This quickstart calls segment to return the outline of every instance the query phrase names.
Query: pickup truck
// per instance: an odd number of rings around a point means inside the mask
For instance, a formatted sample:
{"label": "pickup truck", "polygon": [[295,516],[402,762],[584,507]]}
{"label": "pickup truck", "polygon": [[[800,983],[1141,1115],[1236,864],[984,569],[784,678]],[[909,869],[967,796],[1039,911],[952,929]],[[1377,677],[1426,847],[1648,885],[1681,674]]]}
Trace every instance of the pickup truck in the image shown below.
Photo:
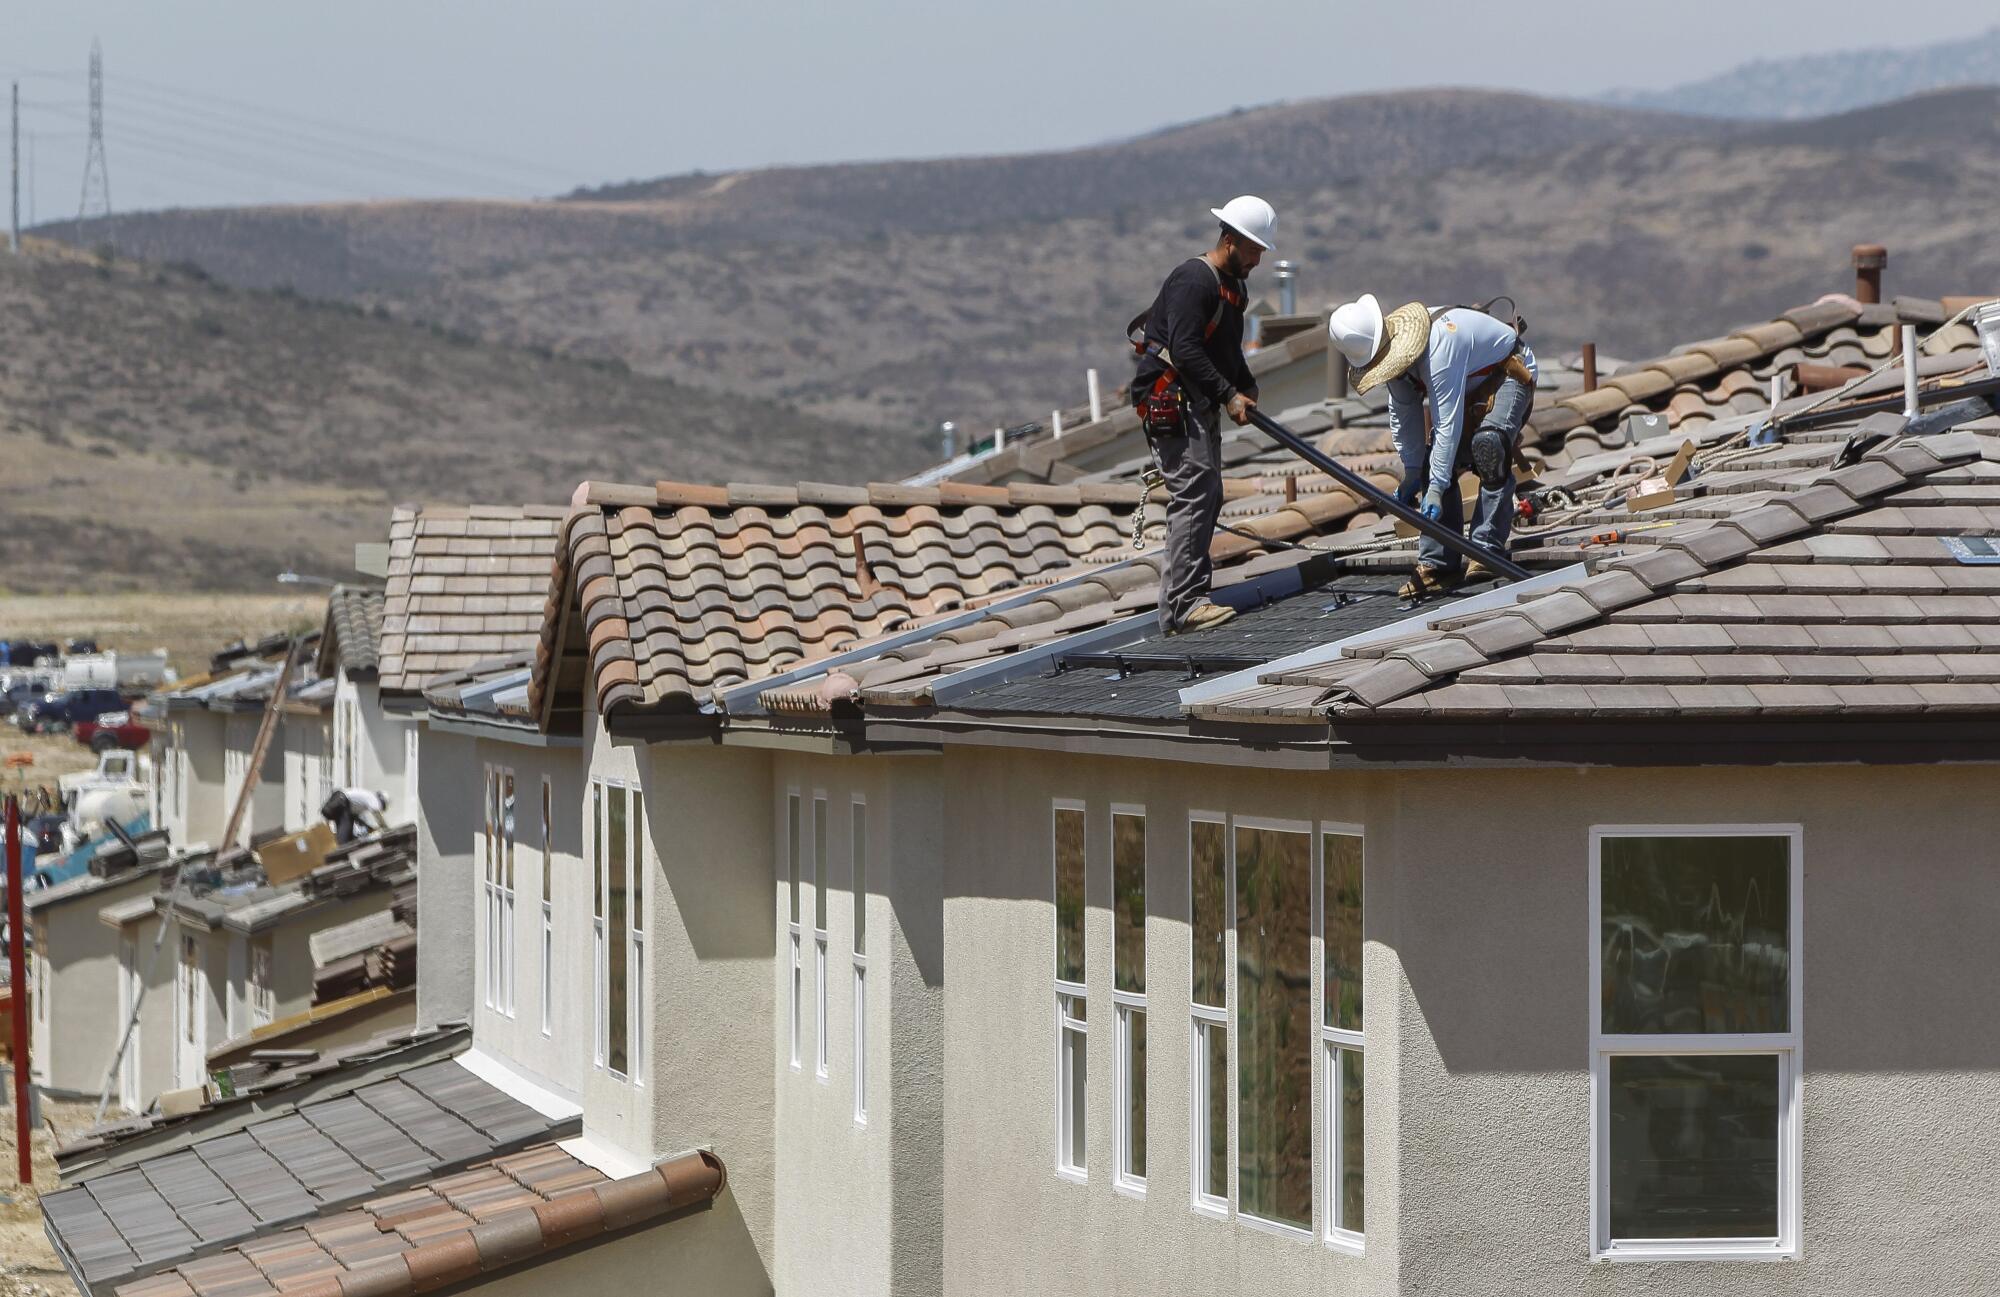
{"label": "pickup truck", "polygon": [[21,729],[26,732],[37,733],[68,728],[81,721],[95,720],[103,713],[125,711],[128,703],[116,689],[94,688],[51,693],[29,700],[18,709],[16,716]]}
{"label": "pickup truck", "polygon": [[150,728],[132,718],[129,712],[106,712],[94,719],[74,722],[70,729],[76,741],[99,753],[118,749],[133,750],[143,749],[149,745],[152,735]]}

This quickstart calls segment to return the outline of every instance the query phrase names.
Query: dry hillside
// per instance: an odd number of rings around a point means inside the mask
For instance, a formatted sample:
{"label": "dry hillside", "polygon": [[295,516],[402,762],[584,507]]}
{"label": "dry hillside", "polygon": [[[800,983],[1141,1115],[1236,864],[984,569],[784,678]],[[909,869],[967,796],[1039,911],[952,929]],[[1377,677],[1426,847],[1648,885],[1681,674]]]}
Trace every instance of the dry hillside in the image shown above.
{"label": "dry hillside", "polygon": [[122,246],[157,260],[192,260],[237,283],[284,284],[503,340],[623,359],[635,369],[694,384],[752,391],[834,418],[907,434],[945,417],[983,428],[1079,400],[1086,366],[1124,375],[1119,329],[1148,298],[1163,268],[1208,239],[1207,205],[1238,189],[1262,190],[1281,204],[1283,253],[1299,260],[1308,305],[1362,290],[1435,301],[1515,294],[1545,349],[1596,339],[1610,355],[1641,353],[1781,309],[1843,285],[1848,246],[1866,238],[1892,245],[1891,290],[1933,293],[2000,286],[2000,255],[1985,218],[2000,190],[2000,90],[1954,91],[1818,121],[1754,127],[1484,92],[1432,91],[1330,100],[1244,112],[1114,145],[1057,154],[768,170],[663,180],[535,204],[413,203],[169,213],[119,219]]}
{"label": "dry hillside", "polygon": [[289,294],[242,291],[189,272],[41,249],[0,263],[0,451],[8,485],[7,525],[0,529],[0,590],[270,589],[271,574],[286,566],[338,575],[351,570],[354,542],[384,538],[389,507],[402,499],[564,501],[579,480],[881,478],[923,462],[916,439],[869,434],[762,399],[739,400],[628,372],[621,362],[569,359]]}

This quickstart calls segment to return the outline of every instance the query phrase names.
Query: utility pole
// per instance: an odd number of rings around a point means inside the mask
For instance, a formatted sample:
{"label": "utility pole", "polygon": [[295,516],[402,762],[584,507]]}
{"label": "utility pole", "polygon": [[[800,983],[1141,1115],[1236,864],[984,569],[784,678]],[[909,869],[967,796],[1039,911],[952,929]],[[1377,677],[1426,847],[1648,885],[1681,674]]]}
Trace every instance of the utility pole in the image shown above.
{"label": "utility pole", "polygon": [[11,144],[12,200],[12,217],[10,231],[10,251],[17,256],[20,251],[20,159],[19,87],[17,81],[12,84]]}
{"label": "utility pole", "polygon": [[89,73],[89,134],[75,241],[80,247],[83,240],[82,223],[91,213],[93,189],[98,197],[98,211],[106,220],[106,243],[115,243],[115,226],[110,220],[112,213],[103,132],[103,87],[101,45],[93,39]]}

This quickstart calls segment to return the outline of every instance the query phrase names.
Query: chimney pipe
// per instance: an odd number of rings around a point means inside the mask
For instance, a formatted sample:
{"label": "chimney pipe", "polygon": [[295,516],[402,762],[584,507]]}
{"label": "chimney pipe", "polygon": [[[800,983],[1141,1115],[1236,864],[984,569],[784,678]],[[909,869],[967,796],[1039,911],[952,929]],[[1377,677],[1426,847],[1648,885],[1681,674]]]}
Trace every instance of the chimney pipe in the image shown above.
{"label": "chimney pipe", "polygon": [[1905,418],[1915,419],[1920,411],[1917,336],[1915,325],[1905,324],[1899,326],[1904,372]]}
{"label": "chimney pipe", "polygon": [[956,431],[955,424],[950,421],[946,421],[941,424],[942,459],[947,461],[956,457]]}
{"label": "chimney pipe", "polygon": [[1598,385],[1597,348],[1595,342],[1586,342],[1582,346],[1583,391],[1587,393],[1597,390]]}
{"label": "chimney pipe", "polygon": [[1289,260],[1279,260],[1275,266],[1275,274],[1279,295],[1279,313],[1288,316],[1296,313],[1296,264]]}
{"label": "chimney pipe", "polygon": [[1063,436],[1062,415],[1060,408],[1052,411],[1051,427],[1052,431],[1052,437],[1059,439]]}
{"label": "chimney pipe", "polygon": [[1088,400],[1091,422],[1095,423],[1103,419],[1098,371],[1094,368],[1087,370]]}
{"label": "chimney pipe", "polygon": [[1854,297],[1864,305],[1875,304],[1881,301],[1883,271],[1887,261],[1887,248],[1880,244],[1863,244],[1852,247],[1852,261],[1856,274]]}

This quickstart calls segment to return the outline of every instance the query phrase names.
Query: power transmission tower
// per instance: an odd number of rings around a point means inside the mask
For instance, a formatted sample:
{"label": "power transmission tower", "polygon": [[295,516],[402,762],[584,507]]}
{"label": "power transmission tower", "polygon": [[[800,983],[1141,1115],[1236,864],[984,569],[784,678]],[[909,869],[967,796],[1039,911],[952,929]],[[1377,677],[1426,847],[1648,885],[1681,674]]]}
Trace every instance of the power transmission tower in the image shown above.
{"label": "power transmission tower", "polygon": [[[102,215],[106,223],[105,243],[115,243],[115,226],[111,220],[112,213],[103,132],[103,87],[101,49],[99,42],[93,39],[89,76],[89,135],[76,231],[76,243],[82,245],[82,222],[91,215]],[[96,196],[97,211],[93,213],[93,192]]]}

